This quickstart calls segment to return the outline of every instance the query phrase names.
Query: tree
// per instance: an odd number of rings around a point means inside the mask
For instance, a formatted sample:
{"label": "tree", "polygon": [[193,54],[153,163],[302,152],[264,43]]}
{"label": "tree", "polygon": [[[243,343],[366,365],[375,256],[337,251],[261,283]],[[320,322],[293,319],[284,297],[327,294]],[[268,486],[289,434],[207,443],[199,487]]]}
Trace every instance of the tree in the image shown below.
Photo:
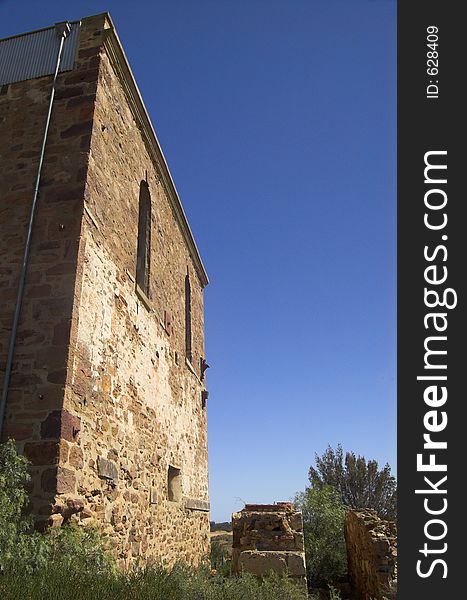
{"label": "tree", "polygon": [[386,519],[396,519],[397,495],[396,479],[391,474],[391,469],[388,463],[380,471],[377,460],[367,460],[362,456],[357,456],[352,452],[346,452],[345,457],[340,443],[335,451],[329,446],[322,456],[315,454],[316,468],[310,466],[309,477],[312,488],[320,489],[326,485],[332,486],[339,494],[344,505],[354,509],[371,508],[375,509],[380,517]]}
{"label": "tree", "polygon": [[303,492],[296,495],[295,504],[302,512],[304,528],[304,539],[307,567],[307,575],[309,582],[313,585],[336,582],[347,570],[346,546],[344,536],[344,520],[346,510],[342,503],[338,492],[330,486],[325,485],[320,488],[308,488]]}

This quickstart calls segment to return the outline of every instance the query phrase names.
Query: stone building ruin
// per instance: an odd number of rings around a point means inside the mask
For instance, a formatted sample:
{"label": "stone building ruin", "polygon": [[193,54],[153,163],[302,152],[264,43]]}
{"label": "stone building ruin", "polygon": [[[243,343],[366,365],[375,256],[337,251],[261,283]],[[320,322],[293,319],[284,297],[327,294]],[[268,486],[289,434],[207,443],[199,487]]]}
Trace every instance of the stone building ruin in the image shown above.
{"label": "stone building ruin", "polygon": [[354,600],[384,600],[394,598],[397,588],[397,522],[380,519],[374,509],[363,509],[361,510],[349,510],[346,514],[344,530],[347,550],[349,577]]}
{"label": "stone building ruin", "polygon": [[[106,13],[0,41],[0,360],[1,382],[5,381],[2,408],[2,440],[12,437],[32,463],[31,504],[38,526],[58,526],[70,519],[102,525],[122,566],[129,566],[138,558],[140,562],[185,560],[196,565],[209,551],[209,519],[203,290],[209,281],[165,160],[110,16]],[[15,332],[15,314],[27,232],[48,111],[52,106],[40,178],[22,298]]]}
{"label": "stone building ruin", "polygon": [[243,510],[232,515],[233,542],[232,547],[232,572],[236,574],[245,571],[261,577],[272,571],[282,575],[287,573],[290,577],[299,581],[306,585],[306,570],[304,546],[302,513],[297,511],[292,502],[280,502],[275,504],[246,504]]}
{"label": "stone building ruin", "polygon": [[[261,578],[271,571],[281,575],[285,574],[303,584],[307,585],[302,515],[291,502],[281,502],[273,504],[246,504],[243,510],[232,515],[232,574],[248,572]],[[355,600],[394,600],[397,590],[397,522],[382,520],[373,509],[347,510],[344,525],[349,580],[338,583],[344,598]],[[308,581],[311,586],[316,582]]]}

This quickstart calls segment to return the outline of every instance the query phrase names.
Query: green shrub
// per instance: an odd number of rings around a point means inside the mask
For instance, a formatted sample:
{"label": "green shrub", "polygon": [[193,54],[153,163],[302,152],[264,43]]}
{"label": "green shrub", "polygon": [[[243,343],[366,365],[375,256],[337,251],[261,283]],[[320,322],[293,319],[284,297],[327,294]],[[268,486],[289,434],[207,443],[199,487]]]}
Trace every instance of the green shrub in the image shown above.
{"label": "green shrub", "polygon": [[111,573],[116,570],[116,561],[106,549],[105,542],[99,529],[95,527],[80,527],[75,524],[69,524],[58,528],[50,530],[46,536],[49,550],[48,560],[56,564],[60,564],[65,568],[78,567],[94,574]]}
{"label": "green shrub", "polygon": [[29,481],[27,467],[28,463],[26,459],[18,455],[13,441],[10,440],[0,445],[0,571],[4,570],[7,564],[16,556],[18,549],[19,536],[30,530],[31,522],[24,515],[24,510],[27,503],[27,496],[24,485]]}
{"label": "green shrub", "polygon": [[344,534],[344,522],[346,510],[341,501],[339,494],[330,486],[324,486],[320,489],[316,488],[308,488],[303,492],[296,495],[295,502],[302,512],[304,527],[304,540],[307,565],[307,574],[309,583],[316,585],[335,582],[347,572],[347,565],[346,548]]}
{"label": "green shrub", "polygon": [[329,590],[329,599],[332,600],[341,600],[341,595],[339,590],[333,586],[331,585],[328,586]]}

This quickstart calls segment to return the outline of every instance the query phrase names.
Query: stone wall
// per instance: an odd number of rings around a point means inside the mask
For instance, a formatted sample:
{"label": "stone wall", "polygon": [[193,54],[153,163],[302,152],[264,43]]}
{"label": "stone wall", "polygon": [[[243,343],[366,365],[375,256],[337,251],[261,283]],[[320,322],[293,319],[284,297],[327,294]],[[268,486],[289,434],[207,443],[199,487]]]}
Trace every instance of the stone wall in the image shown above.
{"label": "stone wall", "polygon": [[[198,564],[209,551],[209,513],[205,384],[199,364],[204,357],[203,281],[182,221],[175,208],[164,165],[153,157],[142,122],[135,117],[135,106],[124,74],[124,58],[115,59],[107,42],[112,25],[105,14],[82,21],[76,69],[59,76],[59,86],[46,153],[42,185],[17,345],[12,384],[8,400],[5,436],[13,436],[33,463],[31,495],[35,517],[56,526],[72,518],[81,524],[101,523],[122,566],[157,561],[170,564],[179,559]],[[4,363],[26,223],[51,80],[47,77],[10,85],[6,97],[0,96],[4,130],[0,131],[2,150],[9,160],[2,164],[3,218],[0,238],[3,245],[0,286],[3,290],[1,356]],[[142,180],[147,181],[151,198],[150,283],[147,295],[135,286],[139,189]],[[185,276],[190,276],[192,315],[192,361],[185,357]]]}
{"label": "stone wall", "polygon": [[306,582],[306,572],[303,533],[303,525],[301,512],[296,511],[292,503],[279,503],[271,505],[247,504],[243,510],[232,515],[233,542],[232,557],[232,573],[238,573],[245,571],[261,577],[271,570],[281,574],[288,572],[291,577]]}
{"label": "stone wall", "polygon": [[345,534],[348,558],[348,569],[353,597],[357,600],[381,600],[392,597],[397,587],[397,532],[396,523],[380,519],[375,510],[368,509],[359,511],[349,511],[346,516],[345,525]]}
{"label": "stone wall", "polygon": [[[2,439],[13,437],[32,462],[32,507],[37,518],[47,518],[54,502],[55,482],[50,472],[68,451],[68,442],[75,442],[66,423],[70,415],[62,414],[69,346],[85,188],[101,47],[104,16],[83,21],[74,69],[59,75],[43,168],[31,245],[24,297],[16,341],[15,352]],[[0,96],[0,378],[3,386],[5,366],[26,233],[52,83],[52,75],[5,85]],[[61,429],[68,429],[60,444]]]}

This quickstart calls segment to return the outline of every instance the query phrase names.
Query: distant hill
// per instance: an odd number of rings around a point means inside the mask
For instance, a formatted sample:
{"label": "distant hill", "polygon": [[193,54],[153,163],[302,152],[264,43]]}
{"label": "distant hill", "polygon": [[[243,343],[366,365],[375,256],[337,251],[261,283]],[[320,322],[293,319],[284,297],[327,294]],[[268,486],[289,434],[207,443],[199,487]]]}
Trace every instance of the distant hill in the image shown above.
{"label": "distant hill", "polygon": [[223,522],[217,523],[211,520],[210,525],[210,531],[213,532],[221,531],[226,532],[231,532],[232,530],[232,526],[231,522]]}

